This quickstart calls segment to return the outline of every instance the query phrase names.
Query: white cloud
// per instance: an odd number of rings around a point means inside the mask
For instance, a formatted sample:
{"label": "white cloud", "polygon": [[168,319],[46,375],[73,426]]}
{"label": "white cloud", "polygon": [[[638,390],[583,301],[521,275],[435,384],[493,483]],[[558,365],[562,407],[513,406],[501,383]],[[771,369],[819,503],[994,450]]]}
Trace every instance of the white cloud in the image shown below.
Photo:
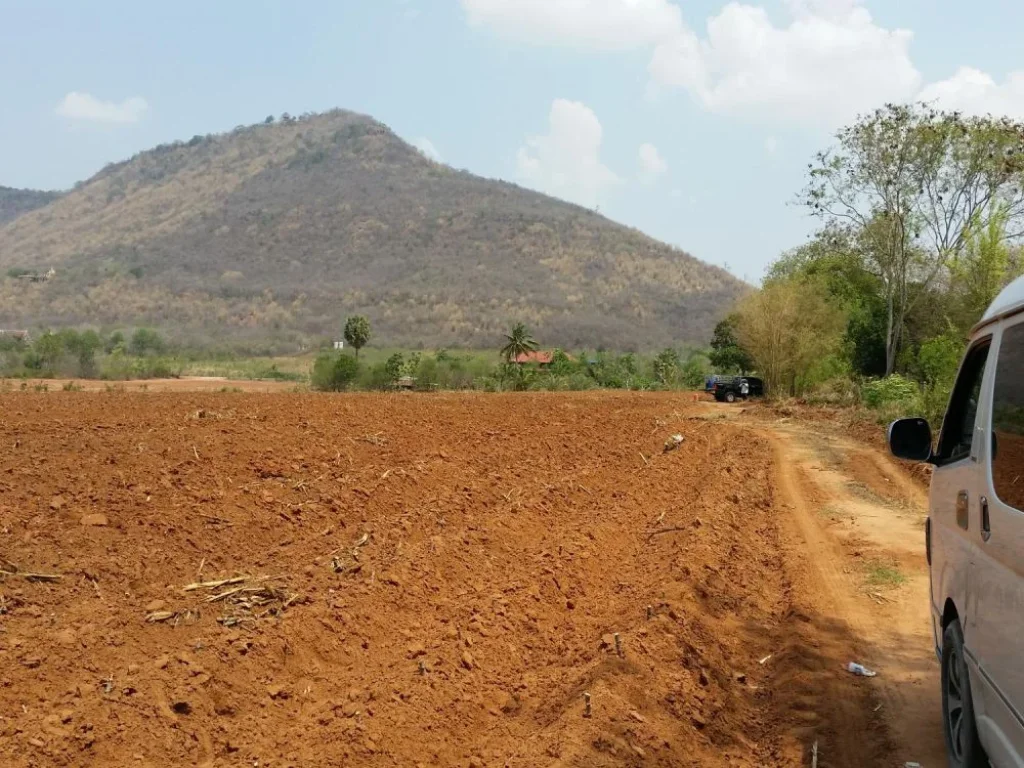
{"label": "white cloud", "polygon": [[471,24],[490,27],[504,37],[532,43],[539,42],[605,49],[627,49],[651,45],[676,33],[684,27],[680,8],[668,0],[460,0]]}
{"label": "white cloud", "polygon": [[1024,119],[1024,70],[1009,73],[1001,83],[982,70],[962,66],[952,77],[926,86],[909,53],[914,34],[910,30],[884,27],[873,18],[863,0],[782,0],[782,17],[770,16],[766,8],[749,0],[730,0],[707,20],[702,34],[688,27],[675,0],[460,0],[470,24],[489,27],[503,37],[530,43],[602,50],[650,50],[646,99],[655,101],[668,89],[686,90],[705,110],[763,121],[813,123],[834,126],[889,101],[934,100],[942,107],[977,114],[1004,114]]}
{"label": "white cloud", "polygon": [[518,175],[529,186],[587,207],[594,207],[604,191],[618,183],[619,177],[600,161],[600,151],[603,135],[601,124],[592,110],[583,103],[557,98],[552,105],[549,117],[549,130],[547,134],[530,138],[518,151],[517,160]]}
{"label": "white cloud", "polygon": [[644,143],[639,147],[638,157],[640,169],[640,178],[643,183],[647,184],[651,184],[668,171],[668,165],[656,147],[649,143]]}
{"label": "white cloud", "polygon": [[891,30],[878,26],[859,0],[788,0],[787,5],[791,17],[787,26],[776,26],[762,7],[731,2],[707,21],[707,35],[703,39],[687,29],[656,46],[648,70],[659,84],[687,89],[697,101],[710,111],[749,114],[770,119],[832,122],[844,120],[886,101],[902,101],[915,95],[922,78],[908,55],[912,32],[899,29]]}
{"label": "white cloud", "polygon": [[425,157],[435,162],[442,162],[442,156],[433,143],[425,137],[418,137],[411,142],[413,146],[419,150]]}
{"label": "white cloud", "polygon": [[119,103],[100,100],[90,94],[82,92],[70,92],[58,104],[55,111],[58,115],[77,120],[117,123],[135,123],[147,112],[149,106],[145,99],[138,97],[131,97]]}
{"label": "white cloud", "polygon": [[[747,113],[755,117],[794,121],[814,120],[831,124],[868,110],[884,102],[911,99],[921,86],[921,76],[908,55],[912,32],[878,26],[861,0],[785,0],[786,23],[775,24],[763,7],[732,1],[707,21],[704,38],[685,25],[678,5],[668,0],[460,0],[471,24],[489,26],[504,36],[528,42],[614,50],[651,49],[649,70],[654,86],[685,89],[707,110],[725,113]],[[658,91],[648,88],[649,98]]]}
{"label": "white cloud", "polygon": [[772,136],[768,136],[764,141],[764,146],[765,150],[769,155],[773,155],[777,152],[779,147],[779,143],[777,139]]}
{"label": "white cloud", "polygon": [[961,67],[952,77],[929,85],[921,91],[920,100],[934,102],[940,107],[949,110],[957,110],[974,115],[1005,115],[1018,119],[1024,119],[1024,71],[1010,72],[1002,84],[998,83],[988,74],[972,67]]}

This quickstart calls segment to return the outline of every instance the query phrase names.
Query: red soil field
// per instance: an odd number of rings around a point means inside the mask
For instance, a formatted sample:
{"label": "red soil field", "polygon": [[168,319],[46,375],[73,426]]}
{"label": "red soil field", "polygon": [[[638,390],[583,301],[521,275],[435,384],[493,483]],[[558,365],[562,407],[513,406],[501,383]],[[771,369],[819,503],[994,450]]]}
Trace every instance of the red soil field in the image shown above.
{"label": "red soil field", "polygon": [[[799,559],[774,506],[772,455],[767,439],[737,424],[702,418],[688,396],[617,393],[559,394],[314,395],[310,394],[16,392],[0,396],[0,766],[416,766],[778,766],[803,764],[812,739],[858,723],[829,721],[833,694],[870,712],[866,691],[843,678],[844,629],[804,612],[788,564]],[[877,765],[888,748],[884,735],[865,739],[865,755],[820,765]],[[678,432],[685,441],[667,452],[665,441]]]}

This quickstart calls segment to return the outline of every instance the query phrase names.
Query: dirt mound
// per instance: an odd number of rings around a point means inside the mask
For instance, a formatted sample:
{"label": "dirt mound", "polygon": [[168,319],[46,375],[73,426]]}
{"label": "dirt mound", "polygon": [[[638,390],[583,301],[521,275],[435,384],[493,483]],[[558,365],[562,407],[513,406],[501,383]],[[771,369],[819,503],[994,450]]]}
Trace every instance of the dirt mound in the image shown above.
{"label": "dirt mound", "polygon": [[[34,765],[588,765],[791,765],[805,748],[777,725],[773,665],[757,663],[778,649],[778,628],[793,620],[772,502],[770,453],[763,441],[732,425],[685,418],[685,397],[605,394],[366,396],[50,392],[0,395],[0,765]],[[675,451],[662,448],[675,432],[685,439]]]}

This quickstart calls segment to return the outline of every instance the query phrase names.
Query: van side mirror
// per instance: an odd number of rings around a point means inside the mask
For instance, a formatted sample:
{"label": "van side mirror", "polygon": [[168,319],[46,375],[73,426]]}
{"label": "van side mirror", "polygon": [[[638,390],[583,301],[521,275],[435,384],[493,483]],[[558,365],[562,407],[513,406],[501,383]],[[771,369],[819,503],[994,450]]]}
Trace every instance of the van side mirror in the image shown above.
{"label": "van side mirror", "polygon": [[922,418],[906,418],[894,421],[888,428],[888,440],[890,449],[893,455],[900,459],[919,462],[929,462],[932,457],[932,434],[928,421]]}

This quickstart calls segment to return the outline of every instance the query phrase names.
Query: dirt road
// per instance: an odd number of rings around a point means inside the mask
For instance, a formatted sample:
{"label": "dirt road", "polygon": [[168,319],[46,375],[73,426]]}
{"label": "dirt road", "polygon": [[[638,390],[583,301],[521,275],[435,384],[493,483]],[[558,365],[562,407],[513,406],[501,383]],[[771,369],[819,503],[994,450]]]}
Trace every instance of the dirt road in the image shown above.
{"label": "dirt road", "polygon": [[[791,422],[740,415],[742,409],[700,404],[669,394],[371,395],[28,391],[0,395],[0,764],[13,766],[147,765],[260,766],[810,766],[815,742],[820,768],[943,764],[922,555],[922,490],[876,450]],[[852,659],[879,670],[876,679],[855,678],[841,668]],[[678,448],[664,449],[674,433],[684,437]]]}
{"label": "dirt road", "polygon": [[[878,672],[878,677],[863,681],[850,678],[833,690],[828,739],[822,739],[820,750],[833,753],[825,763],[845,766],[882,764],[887,752],[896,766],[912,760],[924,766],[944,766],[937,663],[933,655],[928,610],[928,574],[923,549],[927,494],[893,461],[872,448],[810,425],[782,419],[766,425],[763,431],[772,445],[778,505],[790,514],[782,518],[795,543],[802,566],[790,561],[799,602],[822,626],[809,633],[823,635],[822,644],[835,639],[832,628],[838,623],[847,642],[847,656]],[[870,749],[871,759],[858,763],[856,756]],[[875,734],[887,734],[887,742],[875,741]],[[864,714],[869,703],[872,718]]]}

